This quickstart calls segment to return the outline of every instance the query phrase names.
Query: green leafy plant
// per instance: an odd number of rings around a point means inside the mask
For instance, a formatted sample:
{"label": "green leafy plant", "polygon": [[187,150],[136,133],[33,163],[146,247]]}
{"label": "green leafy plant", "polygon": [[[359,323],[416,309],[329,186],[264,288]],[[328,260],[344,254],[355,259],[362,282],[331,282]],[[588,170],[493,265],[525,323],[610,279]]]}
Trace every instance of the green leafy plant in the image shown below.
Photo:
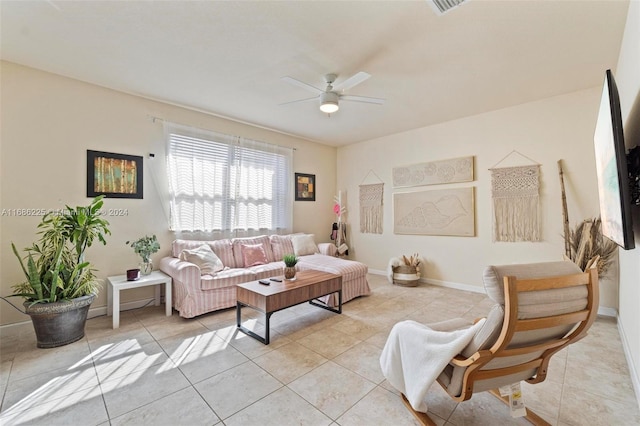
{"label": "green leafy plant", "polygon": [[126,244],[133,248],[136,254],[140,255],[144,263],[148,263],[150,260],[150,256],[155,253],[160,249],[160,245],[157,239],[155,234],[151,236],[144,236],[133,242],[127,241]]}
{"label": "green leafy plant", "polygon": [[298,258],[293,254],[287,254],[283,256],[283,260],[286,266],[289,267],[293,267],[297,264],[298,260]]}
{"label": "green leafy plant", "polygon": [[103,204],[103,195],[92,200],[90,206],[72,208],[68,206],[60,213],[50,213],[44,216],[38,226],[40,239],[30,247],[23,249],[28,254],[22,259],[14,243],[10,244],[27,280],[14,286],[14,296],[23,297],[34,304],[39,303],[47,303],[89,295],[98,291],[100,284],[90,263],[84,259],[86,249],[91,246],[96,239],[106,245],[105,235],[110,235],[109,222],[100,217],[100,210]]}

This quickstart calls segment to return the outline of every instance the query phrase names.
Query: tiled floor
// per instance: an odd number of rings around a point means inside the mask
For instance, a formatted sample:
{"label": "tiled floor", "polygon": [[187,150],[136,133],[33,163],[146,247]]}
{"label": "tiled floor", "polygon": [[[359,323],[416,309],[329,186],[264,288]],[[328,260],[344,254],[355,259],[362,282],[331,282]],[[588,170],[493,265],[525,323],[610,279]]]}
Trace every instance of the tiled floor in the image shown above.
{"label": "tiled floor", "polygon": [[[111,330],[111,317],[89,319],[84,340],[56,349],[36,349],[31,326],[9,328],[1,336],[0,393],[2,397],[0,424],[95,425],[366,425],[411,425],[416,423],[380,371],[379,356],[390,329],[398,320],[411,319],[426,323],[459,316],[473,319],[486,313],[491,304],[483,295],[424,285],[412,289],[389,285],[384,276],[369,276],[373,294],[347,303],[341,316],[306,304],[275,313],[272,318],[272,342],[268,347],[235,330],[235,311],[226,310],[186,321],[178,316],[164,317],[164,307],[153,307],[122,313],[120,330]],[[615,321],[603,317],[594,324],[590,336],[554,357],[546,383],[524,386],[524,401],[552,424],[563,425],[640,425],[640,417]],[[435,384],[428,395],[429,408],[439,425],[495,425],[524,423],[510,419],[507,407],[486,393],[476,394],[471,400],[457,405]],[[249,317],[245,324],[261,331],[261,322]]]}

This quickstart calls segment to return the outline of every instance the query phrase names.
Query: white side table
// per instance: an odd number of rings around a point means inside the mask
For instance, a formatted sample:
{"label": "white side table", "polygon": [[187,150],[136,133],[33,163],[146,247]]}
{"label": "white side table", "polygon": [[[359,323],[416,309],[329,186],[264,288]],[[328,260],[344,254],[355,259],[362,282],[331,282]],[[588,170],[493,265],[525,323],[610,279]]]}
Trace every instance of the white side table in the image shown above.
{"label": "white side table", "polygon": [[108,277],[109,289],[107,293],[108,300],[107,315],[113,315],[113,329],[119,328],[120,306],[120,291],[123,290],[142,287],[152,285],[156,285],[155,292],[155,305],[159,307],[160,303],[161,284],[165,284],[165,294],[166,316],[172,316],[172,278],[160,271],[154,271],[147,275],[142,275],[138,280],[132,281],[127,281],[126,275],[121,275]]}

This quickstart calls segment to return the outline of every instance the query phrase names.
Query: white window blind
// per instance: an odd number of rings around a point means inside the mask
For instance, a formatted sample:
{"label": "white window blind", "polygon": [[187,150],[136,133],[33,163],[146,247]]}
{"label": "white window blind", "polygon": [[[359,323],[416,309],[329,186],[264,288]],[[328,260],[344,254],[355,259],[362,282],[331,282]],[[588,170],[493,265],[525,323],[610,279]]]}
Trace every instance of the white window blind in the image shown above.
{"label": "white window blind", "polygon": [[166,123],[165,127],[168,143],[168,168],[169,180],[171,229],[175,231],[192,231],[217,232],[232,235],[240,231],[244,234],[252,232],[287,232],[291,230],[292,216],[292,149],[247,139]]}

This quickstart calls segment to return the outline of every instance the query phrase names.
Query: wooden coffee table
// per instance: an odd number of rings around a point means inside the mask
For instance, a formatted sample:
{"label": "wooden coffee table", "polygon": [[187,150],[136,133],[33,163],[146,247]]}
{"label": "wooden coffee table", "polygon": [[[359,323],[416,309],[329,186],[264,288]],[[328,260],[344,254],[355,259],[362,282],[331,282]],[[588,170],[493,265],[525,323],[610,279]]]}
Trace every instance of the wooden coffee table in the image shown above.
{"label": "wooden coffee table", "polygon": [[[311,270],[297,272],[295,281],[284,280],[283,276],[274,277],[282,280],[281,282],[271,281],[269,285],[260,284],[258,280],[237,285],[237,309],[236,313],[237,329],[267,345],[269,344],[269,319],[274,312],[306,302],[339,314],[342,312],[342,276],[329,273]],[[250,307],[265,314],[265,338],[242,326],[241,317],[242,306]],[[337,292],[339,301],[337,309],[315,302],[314,299]]]}

